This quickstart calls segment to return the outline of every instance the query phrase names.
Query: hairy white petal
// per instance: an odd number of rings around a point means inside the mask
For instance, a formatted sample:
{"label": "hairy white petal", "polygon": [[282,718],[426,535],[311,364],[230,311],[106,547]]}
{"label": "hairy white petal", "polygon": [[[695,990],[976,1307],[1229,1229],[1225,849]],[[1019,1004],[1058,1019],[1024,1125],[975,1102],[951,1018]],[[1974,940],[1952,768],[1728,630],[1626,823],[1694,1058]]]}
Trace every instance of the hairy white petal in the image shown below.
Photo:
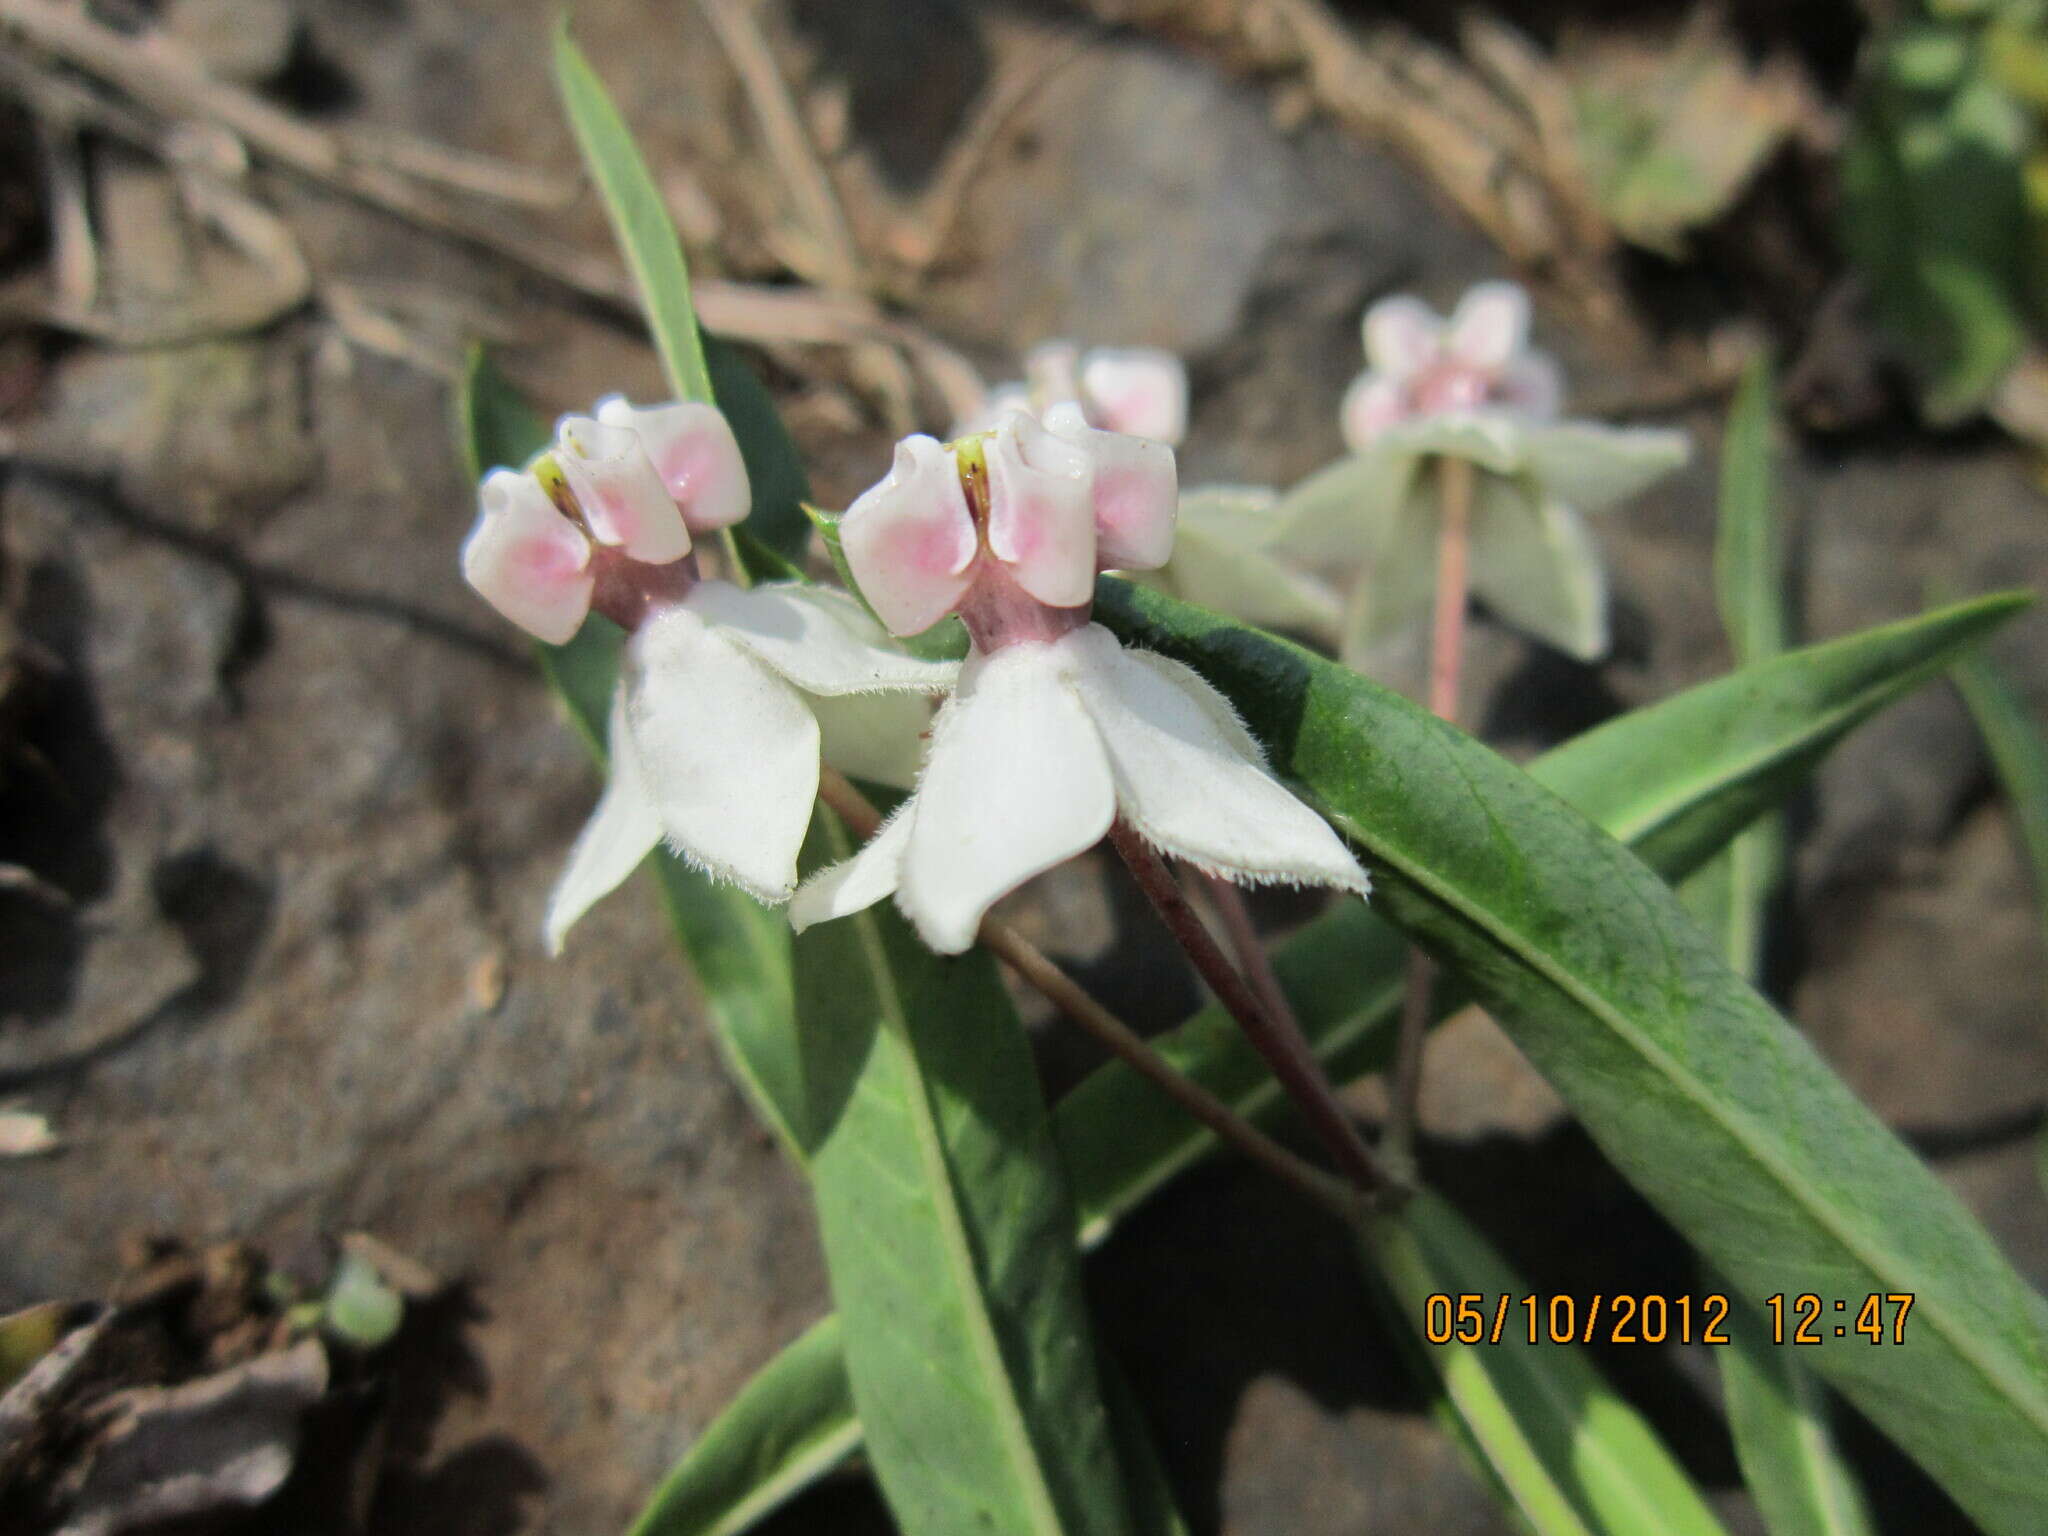
{"label": "hairy white petal", "polygon": [[957,690],[937,716],[929,759],[913,801],[913,819],[897,900],[928,945],[943,954],[968,948],[988,907],[1029,878],[1093,846],[1114,820],[1115,796],[1101,739],[1066,677],[1079,631],[1051,644],[1018,643],[989,656],[970,655]]}
{"label": "hairy white petal", "polygon": [[1395,381],[1403,380],[1438,360],[1441,350],[1445,323],[1427,304],[1414,296],[1401,294],[1378,301],[1367,310],[1362,323],[1366,360],[1371,371]]}
{"label": "hairy white petal", "polygon": [[498,468],[485,477],[479,489],[479,516],[462,548],[461,565],[466,581],[505,617],[545,642],[562,645],[574,637],[588,613],[595,579],[588,570],[591,549],[584,534],[559,513],[534,475]]}
{"label": "hairy white petal", "polygon": [[1582,519],[1564,503],[1520,482],[1486,477],[1478,489],[1471,532],[1471,580],[1473,590],[1501,620],[1580,659],[1591,662],[1605,654],[1608,646],[1607,592],[1599,547]]}
{"label": "hairy white petal", "polygon": [[792,927],[800,933],[812,925],[861,911],[897,891],[911,830],[914,801],[906,801],[854,856],[813,874],[798,888],[787,909]]}
{"label": "hairy white petal", "polygon": [[608,724],[609,780],[594,812],[574,844],[567,863],[550,896],[544,923],[544,938],[550,954],[561,954],[566,934],[589,908],[628,878],[661,840],[661,824],[642,780],[639,757],[629,742],[624,687],[615,691]]}
{"label": "hairy white petal", "polygon": [[704,581],[693,587],[683,605],[717,627],[723,635],[810,693],[831,696],[883,691],[943,692],[953,684],[959,664],[918,659],[896,646],[851,595],[837,590],[792,583],[763,584],[746,590],[726,581]]}
{"label": "hairy white petal", "polygon": [[1048,434],[1033,415],[1014,412],[984,444],[989,481],[988,548],[1010,567],[1019,586],[1037,600],[1055,607],[1076,607],[1091,600],[1096,572],[1096,539],[1091,458],[1084,451]]}
{"label": "hairy white petal", "polygon": [[1522,454],[1523,466],[1546,493],[1585,513],[1596,513],[1643,490],[1686,462],[1691,442],[1682,430],[1641,427],[1615,428],[1596,423],[1571,421],[1527,428]]}
{"label": "hairy white petal", "polygon": [[808,706],[792,684],[685,608],[656,613],[634,636],[627,653],[629,739],[639,754],[642,776],[668,841],[683,858],[769,904],[787,900],[795,885],[797,856],[812,813],[818,778],[820,730]]}
{"label": "hairy white petal", "polygon": [[1444,349],[1458,362],[1473,368],[1496,372],[1506,368],[1527,343],[1531,314],[1530,298],[1519,285],[1504,280],[1475,284],[1462,298],[1450,318],[1444,336]]}
{"label": "hairy white petal", "polygon": [[1272,777],[1257,746],[1223,697],[1191,669],[1165,658],[1123,649],[1108,631],[1092,625],[1073,636],[1086,653],[1072,673],[1074,685],[1098,727],[1114,774],[1119,812],[1149,843],[1204,870],[1241,883],[1286,883],[1330,886],[1366,894],[1370,879],[1329,825]]}
{"label": "hairy white petal", "polygon": [[1177,447],[1186,432],[1188,408],[1188,382],[1185,367],[1175,354],[1162,348],[1094,348],[1083,358],[1080,378],[1081,392],[1094,423],[1109,431],[1140,436]]}
{"label": "hairy white petal", "polygon": [[899,442],[889,476],[856,499],[839,524],[843,552],[861,592],[885,625],[899,636],[922,632],[950,611],[968,587],[978,542],[954,455],[929,436],[915,434]]}
{"label": "hairy white petal", "polygon": [[751,508],[751,486],[742,453],[726,415],[713,404],[684,401],[649,407],[634,407],[621,396],[608,397],[596,406],[598,421],[636,431],[654,468],[690,530],[704,533],[744,520]]}
{"label": "hairy white petal", "polygon": [[558,426],[556,461],[594,535],[603,543],[618,548],[633,559],[652,564],[668,564],[690,551],[691,535],[679,508],[659,477],[635,430],[588,417],[566,416]]}
{"label": "hairy white petal", "polygon": [[893,788],[911,790],[922,765],[933,713],[929,698],[921,693],[886,692],[830,696],[810,695],[809,702],[821,732],[823,761],[849,776]]}

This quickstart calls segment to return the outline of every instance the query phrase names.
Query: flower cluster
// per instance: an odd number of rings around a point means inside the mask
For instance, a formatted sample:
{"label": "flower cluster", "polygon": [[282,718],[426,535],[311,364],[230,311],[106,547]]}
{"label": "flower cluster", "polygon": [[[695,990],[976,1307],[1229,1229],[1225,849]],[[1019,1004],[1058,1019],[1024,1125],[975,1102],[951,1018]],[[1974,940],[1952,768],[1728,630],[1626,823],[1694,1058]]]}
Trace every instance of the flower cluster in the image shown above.
{"label": "flower cluster", "polygon": [[[1341,633],[1350,655],[1426,607],[1436,543],[1430,460],[1461,457],[1473,466],[1472,585],[1501,616],[1580,656],[1605,647],[1605,604],[1597,557],[1577,513],[1619,499],[1684,458],[1680,434],[1557,421],[1562,385],[1554,362],[1528,346],[1529,303],[1519,288],[1492,283],[1471,291],[1447,322],[1410,297],[1383,300],[1364,317],[1368,368],[1346,395],[1341,416],[1351,455],[1284,496],[1254,487],[1214,487],[1181,500],[1173,447],[1187,423],[1187,375],[1170,353],[1045,345],[1028,358],[1029,383],[997,391],[988,416],[947,444],[919,434],[899,443],[891,471],[839,521],[840,546],[859,596],[794,581],[747,587],[701,574],[692,540],[749,512],[747,469],[728,423],[712,405],[681,403],[640,410],[617,398],[561,422],[552,448],[525,469],[492,471],[462,560],[467,579],[508,617],[545,641],[566,643],[594,610],[630,632],[609,728],[613,776],[549,904],[550,945],[663,839],[696,865],[789,912],[798,929],[892,896],[935,950],[966,949],[995,900],[1124,824],[1160,850],[1227,879],[1367,890],[1366,873],[1329,826],[1278,783],[1230,703],[1185,665],[1124,646],[1090,618],[1097,574],[1116,569],[1272,622]],[[798,887],[796,861],[818,788],[821,756],[851,774],[913,791],[862,850]],[[924,660],[897,643],[957,614],[971,641],[964,663]],[[1352,572],[1350,602],[1282,556]],[[1175,559],[1178,517],[1189,539]]]}
{"label": "flower cluster", "polygon": [[464,576],[501,613],[542,640],[564,644],[593,610],[632,632],[609,722],[610,781],[550,900],[545,929],[551,949],[590,905],[625,879],[663,837],[688,861],[768,902],[786,901],[796,885],[796,862],[817,790],[820,754],[865,777],[908,786],[930,696],[949,687],[958,668],[904,654],[849,595],[792,582],[746,587],[700,576],[691,537],[733,524],[751,509],[741,452],[723,415],[710,405],[679,403],[640,411],[615,398],[590,417],[565,417],[550,451],[525,470],[494,469],[480,488],[480,515],[462,553]]}
{"label": "flower cluster", "polygon": [[1171,451],[1161,443],[1093,429],[1071,403],[1036,416],[1013,410],[993,432],[949,446],[917,436],[903,442],[890,477],[856,501],[840,525],[848,566],[880,617],[897,634],[916,633],[949,612],[963,618],[973,642],[956,689],[936,718],[929,758],[914,792],[856,857],[813,878],[797,894],[790,916],[798,927],[858,910],[891,893],[933,949],[955,953],[970,945],[989,906],[1021,882],[1093,845],[1119,816],[1158,849],[1231,880],[1325,885],[1365,893],[1366,875],[1332,829],[1270,776],[1261,750],[1224,698],[1186,666],[1124,647],[1089,617],[1095,576],[1102,568],[1151,569],[1172,553],[1177,482]]}
{"label": "flower cluster", "polygon": [[1608,645],[1606,585],[1597,545],[1581,517],[1632,496],[1685,461],[1689,447],[1683,432],[1561,420],[1562,378],[1552,358],[1528,345],[1529,302],[1513,284],[1487,283],[1470,290],[1447,322],[1412,296],[1394,296],[1372,306],[1362,322],[1368,366],[1346,393],[1340,420],[1351,453],[1285,494],[1275,515],[1284,528],[1272,546],[1283,558],[1330,573],[1349,592],[1336,638],[1345,661],[1360,666],[1380,642],[1424,617],[1432,597],[1439,528],[1438,487],[1423,470],[1439,458],[1463,459],[1474,468],[1469,550],[1471,589],[1504,621],[1582,660],[1601,657]]}

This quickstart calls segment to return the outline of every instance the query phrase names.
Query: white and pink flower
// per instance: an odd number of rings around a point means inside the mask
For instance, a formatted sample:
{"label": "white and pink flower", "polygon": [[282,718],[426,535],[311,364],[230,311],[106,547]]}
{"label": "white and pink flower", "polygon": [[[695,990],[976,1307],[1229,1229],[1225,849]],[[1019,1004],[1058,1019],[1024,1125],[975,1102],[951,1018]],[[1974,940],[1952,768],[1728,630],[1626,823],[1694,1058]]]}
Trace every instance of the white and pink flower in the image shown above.
{"label": "white and pink flower", "polygon": [[1329,826],[1270,776],[1261,750],[1225,699],[1185,665],[1124,647],[1090,617],[1095,575],[1104,568],[1155,569],[1172,553],[1177,487],[1172,451],[1159,442],[1094,429],[1072,403],[1038,417],[1015,410],[991,433],[948,446],[922,436],[903,441],[889,477],[855,501],[840,525],[845,557],[864,595],[890,630],[910,635],[956,612],[973,641],[954,694],[940,710],[918,787],[857,856],[806,881],[790,908],[798,929],[894,897],[929,945],[949,954],[969,947],[988,908],[1008,891],[1097,842],[1119,816],[1160,850],[1235,881],[1323,884],[1364,893],[1368,877]]}
{"label": "white and pink flower", "polygon": [[1447,321],[1414,296],[1398,295],[1374,304],[1362,321],[1367,368],[1351,385],[1341,406],[1341,423],[1348,445],[1358,453],[1393,427],[1419,419],[1484,412],[1511,414],[1534,420],[1554,419],[1562,406],[1562,374],[1552,357],[1528,345],[1530,306],[1526,292],[1512,283],[1489,281],[1468,291]]}
{"label": "white and pink flower", "polygon": [[1436,478],[1423,471],[1437,457],[1464,458],[1476,467],[1469,540],[1472,593],[1502,620],[1582,660],[1596,660],[1608,649],[1608,592],[1598,546],[1583,518],[1636,494],[1686,461],[1690,444],[1681,431],[1559,419],[1563,380],[1553,359],[1528,345],[1530,302],[1518,286],[1496,282],[1473,287],[1446,321],[1413,296],[1394,296],[1373,305],[1362,321],[1368,366],[1345,395],[1339,421],[1351,453],[1285,493],[1276,513],[1283,529],[1271,547],[1276,556],[1327,574],[1348,591],[1341,620],[1327,634],[1349,664],[1366,666],[1380,642],[1422,621],[1431,604],[1440,528]]}
{"label": "white and pink flower", "polygon": [[550,948],[558,951],[569,928],[595,901],[619,885],[663,838],[688,862],[770,904],[786,900],[795,889],[797,857],[817,794],[820,754],[856,776],[909,786],[932,695],[951,687],[957,667],[908,656],[848,594],[792,583],[746,587],[700,577],[691,538],[738,522],[751,506],[745,467],[729,426],[716,408],[688,402],[639,410],[615,399],[560,424],[553,449],[528,470],[494,469],[479,488],[480,514],[463,550],[464,576],[501,613],[545,642],[566,644],[594,609],[630,632],[609,723],[611,778],[550,899],[544,930]]}

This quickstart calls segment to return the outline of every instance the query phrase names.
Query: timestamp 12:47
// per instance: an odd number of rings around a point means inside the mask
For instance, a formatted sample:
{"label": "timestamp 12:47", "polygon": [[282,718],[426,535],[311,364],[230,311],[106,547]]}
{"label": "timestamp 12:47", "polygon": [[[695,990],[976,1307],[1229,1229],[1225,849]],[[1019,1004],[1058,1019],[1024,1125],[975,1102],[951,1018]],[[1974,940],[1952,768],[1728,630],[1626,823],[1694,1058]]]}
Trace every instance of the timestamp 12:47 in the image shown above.
{"label": "timestamp 12:47", "polygon": [[1869,1342],[1903,1344],[1906,1319],[1915,1298],[1912,1293],[1869,1294],[1855,1304],[1852,1318],[1852,1302],[1834,1299],[1831,1304],[1812,1292],[1790,1297],[1780,1292],[1765,1299],[1774,1344],[1819,1345],[1829,1337],[1840,1339],[1859,1336]]}

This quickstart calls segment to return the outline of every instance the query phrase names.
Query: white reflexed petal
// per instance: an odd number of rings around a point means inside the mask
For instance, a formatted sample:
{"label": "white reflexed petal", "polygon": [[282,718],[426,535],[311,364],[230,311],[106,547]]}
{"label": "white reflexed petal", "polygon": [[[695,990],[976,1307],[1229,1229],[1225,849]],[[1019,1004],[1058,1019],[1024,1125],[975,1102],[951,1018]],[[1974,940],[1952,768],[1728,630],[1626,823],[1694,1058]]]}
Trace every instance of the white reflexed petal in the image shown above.
{"label": "white reflexed petal", "polygon": [[1526,291],[1512,282],[1496,281],[1478,284],[1466,292],[1450,318],[1444,337],[1444,349],[1459,362],[1471,367],[1496,372],[1506,368],[1527,343],[1532,308]]}
{"label": "white reflexed petal", "polygon": [[1212,874],[1244,883],[1317,884],[1366,894],[1369,878],[1329,825],[1270,775],[1260,752],[1223,697],[1191,669],[1162,657],[1122,649],[1110,632],[1092,624],[1075,636],[1087,653],[1072,675],[1075,687],[1098,727],[1113,771],[1119,811],[1147,842]]}
{"label": "white reflexed petal", "polygon": [[[1092,428],[1079,408],[1071,404],[1050,409],[1044,416],[1045,434],[1083,455],[1092,467],[1092,508],[1096,564],[1103,569],[1145,570],[1160,567],[1172,554],[1178,496],[1177,465],[1172,447],[1150,438]],[[1036,453],[1035,442],[1026,450]]]}
{"label": "white reflexed petal", "polygon": [[599,403],[596,414],[599,421],[637,432],[652,465],[690,530],[701,533],[725,527],[744,519],[751,509],[751,487],[742,452],[727,417],[715,405],[686,401],[650,407],[633,407],[621,396],[612,396]]}
{"label": "white reflexed petal", "polygon": [[958,953],[970,946],[989,906],[1028,879],[1091,847],[1107,830],[1115,814],[1115,796],[1102,741],[1065,676],[1080,630],[1054,643],[1017,643],[989,656],[969,655],[959,687],[936,720],[930,756],[912,803],[913,824],[896,898],[927,944],[940,953]]}
{"label": "white reflexed petal", "polygon": [[1142,436],[1176,447],[1186,433],[1188,407],[1188,382],[1185,368],[1175,353],[1159,348],[1095,349],[1083,359],[1080,378],[1082,397],[1095,424],[1109,431]]}
{"label": "white reflexed petal", "polygon": [[1359,375],[1347,389],[1340,406],[1340,428],[1346,444],[1355,452],[1361,452],[1370,447],[1390,429],[1406,419],[1409,413],[1408,402],[1402,385],[1390,377],[1368,370]]}
{"label": "white reflexed petal", "polygon": [[891,692],[830,696],[812,695],[807,698],[821,733],[822,760],[850,777],[901,790],[913,789],[925,758],[926,740],[932,721],[932,704],[927,694]]}
{"label": "white reflexed petal", "polygon": [[616,547],[635,560],[653,564],[671,563],[691,550],[691,535],[675,502],[663,484],[635,431],[587,417],[565,417],[558,426],[556,460],[594,536],[602,543]]}
{"label": "white reflexed petal", "polygon": [[1266,547],[1278,532],[1278,496],[1272,489],[1252,487],[1204,487],[1183,495],[1173,558],[1159,571],[1137,577],[1147,584],[1253,624],[1309,634],[1334,646],[1341,622],[1342,602],[1329,585],[1275,557]]}
{"label": "white reflexed petal", "polygon": [[1484,470],[1499,474],[1513,473],[1524,465],[1528,443],[1534,434],[1549,428],[1509,412],[1483,409],[1416,417],[1392,427],[1375,446],[1382,450],[1466,458]]}
{"label": "white reflexed petal", "polygon": [[720,632],[810,694],[839,695],[890,690],[935,693],[949,689],[958,673],[957,663],[916,658],[895,645],[849,593],[793,583],[764,584],[747,590],[724,580],[698,582],[684,599],[684,606],[719,628]]}
{"label": "white reflexed petal", "polygon": [[1425,477],[1413,481],[1402,512],[1384,522],[1368,550],[1364,568],[1351,592],[1339,657],[1347,664],[1364,671],[1374,648],[1425,618],[1433,606],[1440,524],[1434,488]]}
{"label": "white reflexed petal", "polygon": [[1502,371],[1495,382],[1493,396],[1498,405],[1527,417],[1542,420],[1554,420],[1562,411],[1564,399],[1564,380],[1560,365],[1547,353],[1529,349],[1517,357]]}
{"label": "white reflexed petal", "polygon": [[549,953],[560,954],[568,931],[595,902],[618,887],[661,841],[661,824],[642,780],[638,755],[628,740],[624,688],[615,691],[608,727],[609,778],[595,811],[573,845],[567,865],[550,896],[544,923],[544,937]]}
{"label": "white reflexed petal", "polygon": [[1473,591],[1499,619],[1583,661],[1597,661],[1609,648],[1606,580],[1597,544],[1582,519],[1559,499],[1539,495],[1525,483],[1489,478],[1482,480],[1475,503],[1471,533],[1471,578]]}
{"label": "white reflexed petal", "polygon": [[1362,324],[1366,359],[1370,370],[1397,382],[1436,362],[1441,350],[1444,324],[1435,311],[1418,298],[1403,294],[1381,300],[1367,309]]}
{"label": "white reflexed petal", "polygon": [[1019,586],[1038,601],[1056,607],[1080,606],[1092,599],[1096,569],[1096,539],[1089,458],[1084,452],[1048,434],[1030,414],[1014,413],[984,442],[989,481],[988,547],[992,553],[1010,567]]}
{"label": "white reflexed petal", "polygon": [[1390,521],[1401,513],[1418,469],[1417,457],[1396,445],[1383,444],[1339,460],[1309,477],[1282,495],[1276,514],[1282,529],[1274,543],[1275,553],[1314,569],[1328,568],[1341,574],[1357,570]]}
{"label": "white reflexed petal", "polygon": [[634,636],[627,650],[628,733],[667,841],[687,860],[769,904],[787,900],[795,884],[797,855],[812,814],[818,778],[819,730],[811,711],[793,685],[686,609],[672,608],[653,615]]}
{"label": "white reflexed petal", "polygon": [[862,849],[851,858],[812,874],[799,888],[788,907],[788,916],[794,930],[800,933],[814,924],[853,914],[896,892],[912,827],[915,801],[900,805]]}
{"label": "white reflexed petal", "polygon": [[892,633],[906,635],[921,632],[949,612],[968,586],[978,541],[953,454],[929,436],[918,434],[900,441],[889,476],[856,499],[839,524],[843,553],[865,599]]}
{"label": "white reflexed petal", "polygon": [[479,516],[462,548],[461,565],[466,581],[508,619],[543,641],[561,645],[574,637],[588,613],[595,579],[588,570],[590,551],[586,536],[558,511],[534,475],[497,468],[486,477],[479,488]]}
{"label": "white reflexed petal", "polygon": [[1581,512],[1595,513],[1638,493],[1685,463],[1690,453],[1690,438],[1680,430],[1642,427],[1613,428],[1596,423],[1571,421],[1527,429],[1522,457],[1526,470],[1548,494],[1563,500]]}

